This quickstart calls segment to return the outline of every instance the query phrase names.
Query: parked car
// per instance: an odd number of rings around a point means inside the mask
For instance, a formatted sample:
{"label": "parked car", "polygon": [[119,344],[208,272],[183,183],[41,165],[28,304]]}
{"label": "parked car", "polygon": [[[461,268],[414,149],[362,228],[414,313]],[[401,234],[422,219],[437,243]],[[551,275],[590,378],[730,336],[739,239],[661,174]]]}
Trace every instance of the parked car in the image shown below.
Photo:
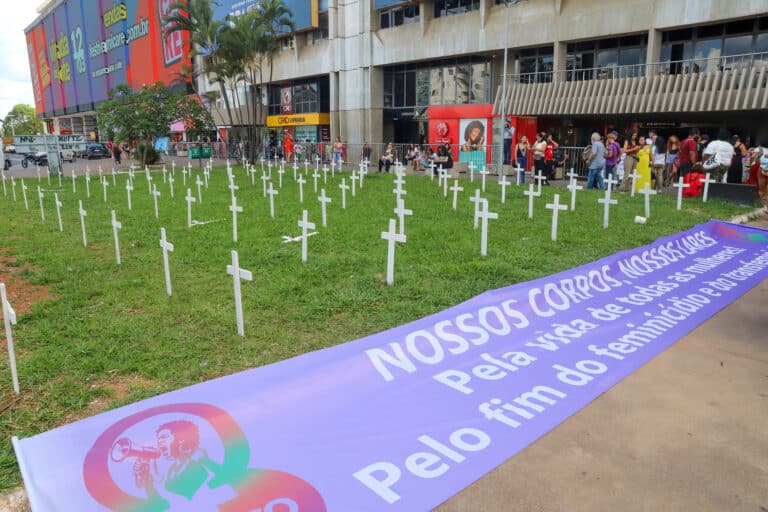
{"label": "parked car", "polygon": [[63,163],[63,161],[75,162],[76,158],[75,152],[73,150],[69,149],[65,149],[60,151],[60,159]]}
{"label": "parked car", "polygon": [[111,156],[108,148],[104,144],[98,143],[91,143],[86,146],[85,154],[85,158],[89,159],[89,160],[97,158],[108,158]]}
{"label": "parked car", "polygon": [[16,153],[16,148],[14,144],[10,144],[6,146],[5,147],[5,152],[10,153]]}
{"label": "parked car", "polygon": [[48,166],[48,158],[46,153],[42,151],[34,151],[36,152],[29,153],[24,156],[21,161],[22,168],[27,168],[30,162],[35,165],[40,166]]}

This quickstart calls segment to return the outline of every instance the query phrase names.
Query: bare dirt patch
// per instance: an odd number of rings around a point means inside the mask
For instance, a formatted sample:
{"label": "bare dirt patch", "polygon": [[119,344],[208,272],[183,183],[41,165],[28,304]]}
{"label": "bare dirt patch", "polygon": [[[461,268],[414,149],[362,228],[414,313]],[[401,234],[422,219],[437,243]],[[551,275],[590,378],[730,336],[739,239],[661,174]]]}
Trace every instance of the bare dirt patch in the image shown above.
{"label": "bare dirt patch", "polygon": [[87,417],[103,412],[108,409],[113,402],[122,402],[133,393],[151,388],[157,385],[157,383],[142,376],[141,375],[115,375],[109,378],[95,380],[90,383],[89,387],[92,389],[98,389],[103,392],[105,396],[97,398],[90,402],[86,408],[71,417],[67,417],[67,422]]}
{"label": "bare dirt patch", "polygon": [[32,310],[33,306],[39,302],[55,299],[47,286],[37,285],[31,284],[26,281],[25,275],[35,270],[28,267],[23,267],[18,264],[16,256],[9,254],[8,248],[0,247],[0,282],[5,283],[8,299],[18,316],[20,316]]}

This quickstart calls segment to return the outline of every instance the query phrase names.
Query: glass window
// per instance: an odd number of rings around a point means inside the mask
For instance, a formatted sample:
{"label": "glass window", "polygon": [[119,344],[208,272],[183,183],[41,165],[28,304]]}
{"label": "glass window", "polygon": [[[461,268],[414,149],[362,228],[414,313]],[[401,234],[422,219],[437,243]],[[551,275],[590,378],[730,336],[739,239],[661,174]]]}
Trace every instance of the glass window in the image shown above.
{"label": "glass window", "polygon": [[643,63],[645,59],[645,51],[638,48],[621,48],[619,55],[619,66],[631,65],[635,65]]}
{"label": "glass window", "polygon": [[404,73],[394,73],[394,107],[402,107],[406,105],[404,105],[405,93],[404,95],[405,89]]}
{"label": "glass window", "polygon": [[463,104],[469,103],[470,73],[470,69],[469,65],[461,65],[456,67],[456,103]]}
{"label": "glass window", "polygon": [[487,68],[487,64],[483,63],[481,64],[476,64],[472,65],[472,71],[470,93],[470,103],[483,103],[487,101],[486,87],[488,74]]}
{"label": "glass window", "polygon": [[443,87],[442,80],[442,68],[431,68],[430,71],[430,105],[438,105],[442,104],[442,91]]}
{"label": "glass window", "polygon": [[380,27],[381,29],[385,29],[390,27],[390,13],[391,12],[387,11],[386,12],[382,12],[380,15]]}
{"label": "glass window", "polygon": [[724,40],[723,47],[723,55],[727,56],[748,54],[752,52],[752,44],[753,36],[751,35],[734,36],[728,37]]}
{"label": "glass window", "polygon": [[416,72],[417,106],[428,106],[430,103],[430,70],[426,69],[421,69]]}
{"label": "glass window", "polygon": [[722,42],[721,38],[712,38],[710,39],[701,39],[696,42],[694,53],[694,71],[704,72],[705,71],[713,71],[717,65],[717,61],[722,53]]}
{"label": "glass window", "polygon": [[754,50],[756,52],[768,52],[768,32],[766,33],[758,34],[756,40]]}
{"label": "glass window", "polygon": [[443,97],[443,104],[456,104],[456,71],[454,66],[448,66],[444,68]]}
{"label": "glass window", "polygon": [[415,71],[409,71],[404,74],[405,86],[405,106],[412,107],[416,105],[416,75]]}

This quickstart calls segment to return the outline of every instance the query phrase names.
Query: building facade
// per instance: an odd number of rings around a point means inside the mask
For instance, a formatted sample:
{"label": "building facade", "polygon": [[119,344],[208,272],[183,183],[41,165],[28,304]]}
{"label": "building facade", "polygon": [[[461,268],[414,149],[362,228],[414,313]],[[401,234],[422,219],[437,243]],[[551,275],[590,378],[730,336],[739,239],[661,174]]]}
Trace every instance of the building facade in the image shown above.
{"label": "building facade", "polygon": [[[529,0],[508,6],[501,0],[427,0],[401,3],[394,0],[330,0],[319,3],[318,24],[285,40],[274,67],[275,88],[269,93],[270,113],[276,116],[282,91],[290,90],[295,101],[298,96],[297,85],[317,83],[312,109],[330,119],[329,137],[340,136],[346,143],[433,141],[437,136],[456,144],[463,143],[461,129],[438,133],[450,124],[437,125],[449,106],[453,117],[488,119],[503,113],[531,131],[544,128],[553,130],[565,144],[583,145],[592,131],[632,125],[683,131],[688,125],[712,129],[725,126],[746,136],[767,138],[765,117],[768,110],[768,4],[763,0],[615,0],[609,3],[590,0]],[[507,96],[502,99],[504,46],[508,48]],[[496,143],[489,126],[487,142]]]}

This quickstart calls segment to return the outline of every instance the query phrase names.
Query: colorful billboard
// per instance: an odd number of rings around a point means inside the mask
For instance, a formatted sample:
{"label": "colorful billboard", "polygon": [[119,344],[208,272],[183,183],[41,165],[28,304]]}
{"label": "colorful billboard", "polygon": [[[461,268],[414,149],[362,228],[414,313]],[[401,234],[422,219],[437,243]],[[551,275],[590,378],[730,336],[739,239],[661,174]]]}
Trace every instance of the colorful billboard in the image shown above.
{"label": "colorful billboard", "polygon": [[65,0],[49,11],[26,30],[27,46],[37,113],[46,117],[91,110],[97,104],[107,99],[109,90],[123,83],[133,88],[158,81],[169,84],[177,80],[182,72],[182,64],[188,54],[188,39],[185,34],[176,33],[164,38],[161,25],[172,4],[173,0]]}
{"label": "colorful billboard", "polygon": [[[303,31],[318,27],[318,0],[283,0],[283,3],[291,12],[296,31]],[[257,7],[259,0],[218,0],[218,7],[214,14],[214,19],[223,19],[227,16],[238,16],[247,12]]]}

